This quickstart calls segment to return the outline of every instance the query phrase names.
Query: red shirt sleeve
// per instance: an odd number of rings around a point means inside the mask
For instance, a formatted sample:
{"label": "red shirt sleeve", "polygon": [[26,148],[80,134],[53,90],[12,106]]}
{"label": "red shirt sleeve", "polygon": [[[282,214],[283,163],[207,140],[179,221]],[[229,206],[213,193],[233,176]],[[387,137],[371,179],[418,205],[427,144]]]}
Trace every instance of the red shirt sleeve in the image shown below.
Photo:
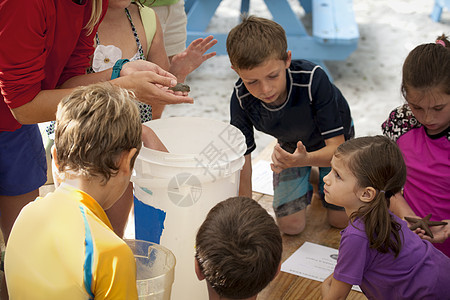
{"label": "red shirt sleeve", "polygon": [[[68,0],[27,0],[26,5],[16,0],[0,0],[0,17],[0,25],[0,92],[0,130],[15,130],[21,126],[13,117],[10,110],[21,106],[33,100],[40,90],[53,89],[73,76],[85,74],[86,69],[90,63],[90,56],[94,50],[93,43],[98,24],[89,36],[86,35],[85,25],[89,20],[92,8],[92,0],[86,0],[84,4],[80,5]],[[108,4],[108,0],[102,0],[102,18],[104,17]]]}
{"label": "red shirt sleeve", "polygon": [[0,17],[0,61],[0,88],[6,104],[11,108],[15,108],[24,104],[32,100],[39,92],[41,88],[41,81],[45,78],[44,69],[46,58],[46,52],[45,37],[47,28],[45,18],[48,8],[45,1],[40,1],[32,0],[28,1],[25,7],[21,1],[9,0],[2,0],[0,6],[0,15],[5,17]]}
{"label": "red shirt sleeve", "polygon": [[[86,69],[90,66],[91,58],[94,51],[94,39],[100,23],[103,19],[106,13],[108,4],[108,0],[103,0],[102,15],[100,21],[94,28],[90,35],[87,36],[88,30],[84,29],[81,32],[78,41],[74,50],[71,55],[69,60],[66,64],[57,84],[57,85],[61,85],[67,80],[75,76],[81,75],[86,73]],[[86,11],[84,18],[83,24],[87,24],[89,20],[91,13],[91,6],[92,4],[90,0],[88,4],[89,7]]]}

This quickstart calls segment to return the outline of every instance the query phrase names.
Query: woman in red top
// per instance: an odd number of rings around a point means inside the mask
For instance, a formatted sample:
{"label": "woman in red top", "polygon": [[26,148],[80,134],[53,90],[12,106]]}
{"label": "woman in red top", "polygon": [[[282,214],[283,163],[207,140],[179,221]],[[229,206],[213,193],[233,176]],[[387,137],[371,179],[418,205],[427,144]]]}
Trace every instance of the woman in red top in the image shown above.
{"label": "woman in red top", "polygon": [[[1,228],[6,242],[15,219],[23,206],[38,197],[38,189],[46,180],[46,161],[41,138],[37,123],[54,120],[57,105],[62,98],[70,93],[73,87],[111,79],[112,69],[92,74],[85,74],[93,51],[93,39],[98,26],[106,11],[108,0],[29,0],[25,7],[21,1],[13,0],[1,0],[0,5],[0,135],[0,202]],[[176,78],[152,63],[142,60],[118,65],[115,74],[121,74],[119,78],[112,80],[114,84],[133,90],[141,101],[150,104],[193,103],[192,99],[185,94],[168,91],[167,87],[176,85]]]}

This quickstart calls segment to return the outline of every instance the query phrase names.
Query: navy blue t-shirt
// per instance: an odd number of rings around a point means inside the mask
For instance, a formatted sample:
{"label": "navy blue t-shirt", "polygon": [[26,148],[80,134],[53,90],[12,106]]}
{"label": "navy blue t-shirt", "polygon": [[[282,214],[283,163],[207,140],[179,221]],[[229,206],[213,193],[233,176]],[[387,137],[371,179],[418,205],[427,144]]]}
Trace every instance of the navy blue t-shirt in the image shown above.
{"label": "navy blue t-shirt", "polygon": [[236,82],[230,103],[231,117],[231,123],[242,131],[246,138],[247,150],[245,154],[251,153],[256,147],[254,136],[254,128],[277,138],[282,148],[291,153],[295,151],[298,141],[302,141],[308,152],[315,151],[325,146],[324,140],[343,134],[346,140],[350,138],[352,123],[350,110],[347,102],[337,87],[330,82],[325,72],[317,64],[304,60],[294,60],[286,71],[286,77],[287,101],[277,107],[271,107],[249,93],[241,78]]}

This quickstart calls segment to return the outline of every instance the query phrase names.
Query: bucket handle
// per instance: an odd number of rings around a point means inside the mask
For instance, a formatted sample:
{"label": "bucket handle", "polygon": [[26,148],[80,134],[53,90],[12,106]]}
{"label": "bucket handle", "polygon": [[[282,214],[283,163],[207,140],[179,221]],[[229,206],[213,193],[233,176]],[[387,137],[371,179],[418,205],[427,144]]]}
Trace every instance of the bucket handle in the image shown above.
{"label": "bucket handle", "polygon": [[186,161],[186,157],[164,157],[163,159],[166,161],[173,161],[177,162],[182,161]]}

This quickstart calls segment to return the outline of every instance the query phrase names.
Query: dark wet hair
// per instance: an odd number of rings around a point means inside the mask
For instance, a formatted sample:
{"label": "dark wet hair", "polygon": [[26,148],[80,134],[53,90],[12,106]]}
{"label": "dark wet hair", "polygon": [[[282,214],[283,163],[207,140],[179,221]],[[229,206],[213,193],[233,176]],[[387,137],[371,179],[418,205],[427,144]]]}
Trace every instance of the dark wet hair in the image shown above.
{"label": "dark wet hair", "polygon": [[196,235],[196,258],[200,269],[208,283],[220,296],[233,299],[245,299],[256,295],[273,280],[278,270],[282,253],[282,241],[279,229],[272,216],[254,200],[246,197],[234,197],[221,202],[211,209]]}

